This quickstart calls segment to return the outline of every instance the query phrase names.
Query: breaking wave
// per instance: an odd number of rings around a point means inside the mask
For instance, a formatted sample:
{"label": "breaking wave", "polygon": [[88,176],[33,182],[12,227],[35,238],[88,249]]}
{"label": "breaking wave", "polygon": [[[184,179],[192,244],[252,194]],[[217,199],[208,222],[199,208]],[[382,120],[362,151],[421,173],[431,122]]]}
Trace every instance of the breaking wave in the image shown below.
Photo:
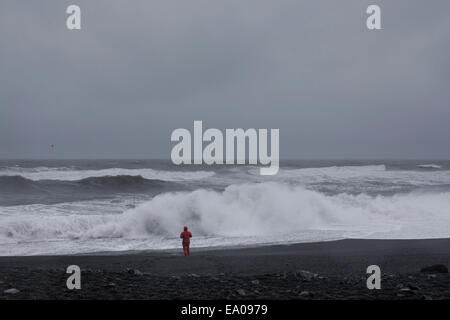
{"label": "breaking wave", "polygon": [[388,196],[371,196],[364,194],[354,195],[348,194],[328,195],[285,183],[268,182],[228,186],[223,192],[201,189],[190,192],[170,192],[159,195],[133,209],[129,209],[120,214],[106,214],[74,215],[58,214],[42,216],[10,216],[3,218],[0,227],[0,241],[31,241],[55,239],[88,239],[123,238],[127,239],[146,238],[176,238],[183,225],[188,225],[196,237],[255,237],[254,242],[263,242],[266,237],[276,235],[281,242],[284,236],[300,235],[309,230],[337,230],[342,238],[355,234],[361,237],[377,233],[382,233],[395,239],[397,230],[402,230],[397,237],[416,238],[450,237],[449,225],[450,193],[413,193]]}

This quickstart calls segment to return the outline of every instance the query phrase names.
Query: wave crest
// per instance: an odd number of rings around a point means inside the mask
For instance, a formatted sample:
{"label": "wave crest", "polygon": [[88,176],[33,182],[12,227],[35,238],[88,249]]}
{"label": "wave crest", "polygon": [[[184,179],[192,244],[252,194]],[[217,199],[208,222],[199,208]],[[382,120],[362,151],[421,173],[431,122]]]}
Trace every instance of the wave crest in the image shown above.
{"label": "wave crest", "polygon": [[181,181],[199,180],[211,177],[216,174],[212,171],[166,171],[147,168],[139,169],[132,169],[116,168],[93,170],[75,170],[68,168],[49,168],[45,167],[33,168],[10,167],[0,170],[0,175],[5,176],[21,176],[24,178],[35,181],[44,180],[75,181],[93,177],[116,176],[140,176],[149,180],[159,180],[176,182]]}
{"label": "wave crest", "polygon": [[352,236],[365,237],[375,234],[384,234],[380,237],[421,238],[450,237],[450,219],[448,212],[450,205],[450,192],[397,194],[390,196],[372,196],[365,194],[354,195],[342,193],[335,195],[328,195],[286,183],[267,182],[229,186],[222,192],[203,189],[187,192],[172,192],[161,194],[133,209],[129,209],[120,214],[106,214],[102,212],[84,215],[62,214],[57,211],[51,215],[12,215],[3,217],[0,227],[0,243],[15,241],[48,241],[52,239],[81,239],[86,241],[109,238],[138,239],[176,239],[184,225],[188,225],[195,237],[254,238],[254,243],[260,243],[269,237],[276,236],[281,241],[288,236],[292,239],[310,230],[335,231],[343,238]]}
{"label": "wave crest", "polygon": [[442,166],[441,165],[433,164],[421,164],[416,166],[422,168],[427,169],[442,169]]}
{"label": "wave crest", "polygon": [[192,192],[170,193],[161,194],[134,209],[126,211],[119,222],[103,225],[90,231],[88,235],[93,237],[110,235],[116,237],[135,237],[152,235],[161,236],[174,236],[187,224],[196,234],[208,236],[259,236],[300,232],[304,230],[338,227],[347,230],[360,229],[369,232],[387,231],[388,226],[400,227],[418,219],[426,223],[432,220],[447,219],[447,212],[450,207],[450,193],[428,194],[407,194],[388,196],[379,196],[340,194],[331,196],[301,187],[283,183],[270,182],[229,186],[222,192],[207,190],[197,190]]}
{"label": "wave crest", "polygon": [[9,206],[23,204],[30,204],[34,203],[51,204],[83,200],[89,200],[100,198],[111,197],[118,194],[131,193],[137,192],[148,195],[152,195],[171,190],[179,190],[183,187],[178,183],[153,179],[146,179],[141,176],[128,176],[113,176],[91,177],[75,181],[41,180],[36,181],[25,178],[21,176],[0,176],[0,205]]}

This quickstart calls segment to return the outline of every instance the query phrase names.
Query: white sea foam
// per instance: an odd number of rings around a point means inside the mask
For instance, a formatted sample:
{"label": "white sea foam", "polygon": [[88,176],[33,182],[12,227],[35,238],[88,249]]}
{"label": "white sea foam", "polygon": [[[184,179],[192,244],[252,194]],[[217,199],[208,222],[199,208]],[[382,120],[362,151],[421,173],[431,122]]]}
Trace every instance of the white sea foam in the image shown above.
{"label": "white sea foam", "polygon": [[14,254],[67,253],[108,250],[153,249],[179,247],[178,235],[183,225],[189,225],[195,237],[194,246],[239,245],[271,242],[318,241],[333,238],[362,237],[395,238],[421,238],[450,237],[450,193],[413,193],[388,196],[351,195],[347,194],[327,195],[298,186],[277,182],[267,182],[235,185],[229,186],[222,192],[201,189],[190,192],[164,193],[144,202],[133,209],[125,210],[124,204],[109,203],[111,209],[107,215],[107,205],[102,211],[73,209],[69,204],[43,206],[36,212],[37,206],[0,207],[0,255]]}

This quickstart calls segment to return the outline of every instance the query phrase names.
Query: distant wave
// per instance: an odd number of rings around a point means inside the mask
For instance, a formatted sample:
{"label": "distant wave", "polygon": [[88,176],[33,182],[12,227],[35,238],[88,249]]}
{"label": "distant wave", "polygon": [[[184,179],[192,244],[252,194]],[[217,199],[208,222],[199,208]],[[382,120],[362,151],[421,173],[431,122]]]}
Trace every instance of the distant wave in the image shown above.
{"label": "distant wave", "polygon": [[417,167],[428,169],[442,169],[442,166],[435,164],[419,164],[421,165],[417,165]]}
{"label": "distant wave", "polygon": [[0,176],[0,190],[3,191],[8,191],[12,192],[21,191],[21,192],[26,191],[25,188],[30,187],[33,183],[34,182],[21,176],[15,175],[17,176]]}
{"label": "distant wave", "polygon": [[32,180],[19,176],[0,176],[0,205],[13,205],[39,203],[46,204],[93,199],[97,197],[113,196],[114,194],[125,193],[134,193],[139,191],[150,195],[154,195],[165,191],[182,189],[180,184],[174,182],[152,179],[146,179],[141,176],[124,176],[113,176],[91,177],[74,181],[46,180]]}
{"label": "distant wave", "polygon": [[131,186],[133,187],[142,185],[146,185],[154,187],[159,187],[166,184],[166,182],[161,180],[150,179],[146,179],[141,176],[136,176],[120,175],[118,176],[111,176],[91,177],[83,179],[76,181],[78,184],[89,187],[117,187],[122,188],[127,186]]}
{"label": "distant wave", "polygon": [[[373,173],[386,172],[386,165],[366,165],[360,166],[354,165],[356,166],[341,166],[319,167],[304,168],[292,169],[281,169],[279,174],[276,176],[283,176],[295,174],[321,175],[348,176],[355,176],[368,174]],[[259,169],[253,168],[249,170],[249,173],[255,175],[259,175]]]}
{"label": "distant wave", "polygon": [[[388,190],[391,186],[404,187],[414,187],[448,185],[450,181],[450,170],[388,170],[385,165],[367,165],[363,166],[339,166],[308,168],[290,169],[280,169],[279,173],[272,178],[281,181],[290,181],[307,185],[320,185],[335,184],[339,185],[338,191],[346,190],[346,187],[350,187],[356,191],[365,192],[373,188],[381,190]],[[256,176],[254,169],[250,169],[250,173]]]}
{"label": "distant wave", "polygon": [[140,176],[146,179],[150,179],[166,181],[178,181],[201,180],[215,175],[214,171],[166,171],[147,168],[137,169],[132,169],[116,168],[93,170],[75,170],[71,168],[52,168],[44,167],[32,168],[8,167],[0,170],[0,175],[5,176],[21,176],[27,179],[36,181],[41,180],[50,180],[75,181],[92,177],[117,176]]}
{"label": "distant wave", "polygon": [[10,190],[12,188],[21,187],[19,188],[28,187],[37,188],[46,186],[47,188],[53,184],[58,187],[60,187],[64,185],[71,186],[81,185],[87,187],[119,187],[144,185],[144,184],[158,187],[167,183],[166,181],[151,179],[146,179],[141,176],[126,176],[128,175],[113,176],[91,177],[74,181],[65,181],[39,180],[37,181],[25,178],[22,176],[16,175],[18,176],[0,176],[0,189]]}

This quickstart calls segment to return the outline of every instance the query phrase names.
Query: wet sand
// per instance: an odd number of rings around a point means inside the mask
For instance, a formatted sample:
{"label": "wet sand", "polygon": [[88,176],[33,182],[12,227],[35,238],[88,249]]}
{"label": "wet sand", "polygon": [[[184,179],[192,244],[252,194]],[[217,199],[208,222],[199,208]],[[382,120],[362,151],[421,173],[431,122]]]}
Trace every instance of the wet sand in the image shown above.
{"label": "wet sand", "polygon": [[[12,257],[0,257],[0,299],[289,299],[450,299],[450,274],[435,272],[427,273],[419,272],[424,267],[437,264],[450,265],[450,239],[434,239],[430,240],[345,240],[329,242],[271,246],[252,248],[209,250],[192,249],[191,257],[184,257],[180,251],[119,253],[87,255]],[[382,275],[381,290],[368,290],[366,284],[366,268],[372,264],[379,265]],[[65,269],[70,265],[78,265],[81,269],[81,290],[67,290]],[[13,288],[20,292],[4,293]]]}

